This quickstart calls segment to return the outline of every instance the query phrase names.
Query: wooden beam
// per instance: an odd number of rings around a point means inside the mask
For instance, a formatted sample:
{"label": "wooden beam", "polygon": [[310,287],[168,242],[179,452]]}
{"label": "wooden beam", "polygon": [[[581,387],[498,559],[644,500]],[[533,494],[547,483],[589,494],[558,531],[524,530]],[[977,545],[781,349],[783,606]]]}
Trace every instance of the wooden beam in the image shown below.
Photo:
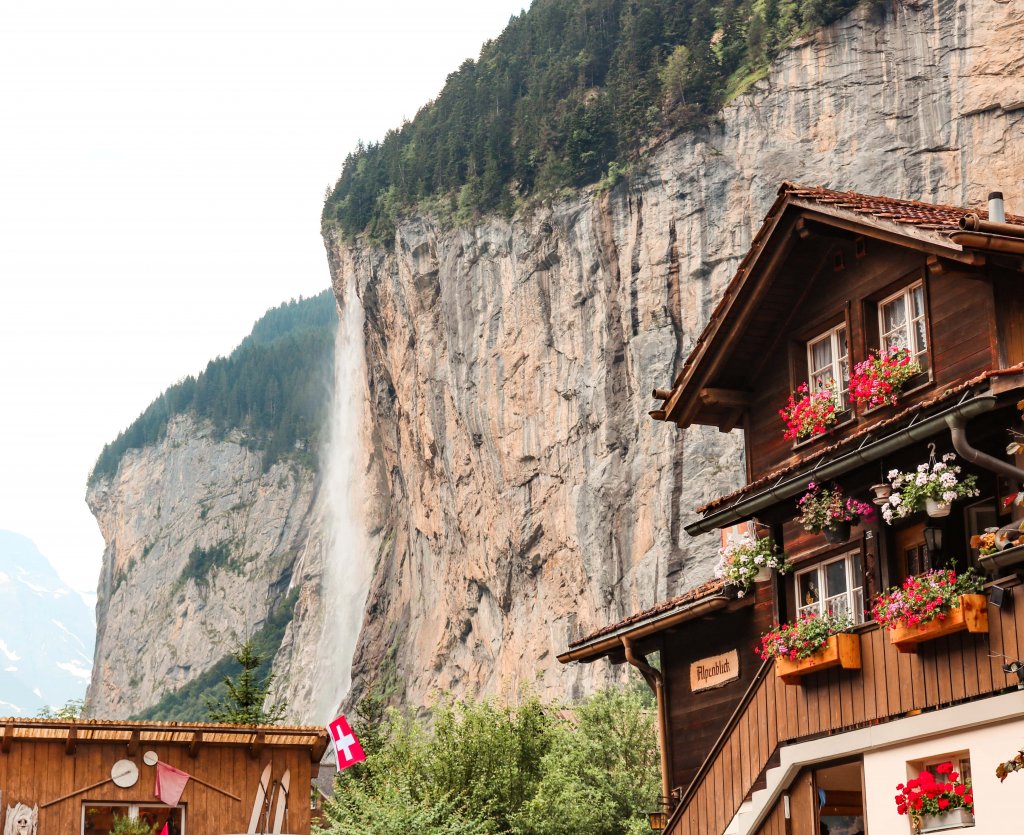
{"label": "wooden beam", "polygon": [[255,736],[249,747],[250,755],[251,759],[259,759],[265,744],[265,733],[261,731],[255,734]]}
{"label": "wooden beam", "polygon": [[719,425],[719,431],[723,433],[728,433],[734,430],[740,423],[742,421],[745,410],[741,408],[737,408],[731,412],[724,422]]}
{"label": "wooden beam", "polygon": [[311,752],[311,758],[314,763],[319,763],[327,749],[329,742],[328,735],[324,734],[319,736]]}
{"label": "wooden beam", "polygon": [[76,751],[77,747],[78,728],[74,724],[69,728],[65,743],[65,755],[74,755]]}
{"label": "wooden beam", "polygon": [[194,731],[189,744],[188,753],[191,758],[196,758],[198,754],[199,748],[203,740],[203,731]]}
{"label": "wooden beam", "polygon": [[132,731],[126,746],[128,756],[132,757],[138,754],[141,747],[141,735],[140,730],[136,729]]}
{"label": "wooden beam", "polygon": [[0,746],[0,750],[4,754],[9,754],[14,737],[14,723],[10,721],[6,723],[2,744]]}
{"label": "wooden beam", "polygon": [[39,804],[40,809],[46,808],[71,798],[78,795],[107,784],[114,782],[109,777],[98,782],[81,788],[50,801]]}
{"label": "wooden beam", "polygon": [[749,392],[740,390],[719,388],[702,388],[699,393],[699,398],[704,404],[712,406],[721,406],[743,408],[749,407],[753,401],[753,395]]}

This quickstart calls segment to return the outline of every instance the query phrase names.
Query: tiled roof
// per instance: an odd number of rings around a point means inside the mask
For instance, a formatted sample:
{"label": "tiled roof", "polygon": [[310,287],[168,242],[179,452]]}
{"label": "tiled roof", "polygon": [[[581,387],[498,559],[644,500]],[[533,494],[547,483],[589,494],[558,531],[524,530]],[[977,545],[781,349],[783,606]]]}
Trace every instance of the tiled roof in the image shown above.
{"label": "tiled roof", "polygon": [[695,509],[697,513],[702,514],[740,499],[786,476],[794,473],[814,462],[820,462],[823,457],[841,450],[870,433],[877,433],[894,426],[927,409],[991,378],[1004,375],[1024,373],[1024,363],[1007,368],[989,370],[961,384],[944,390],[938,394],[902,410],[886,420],[870,424],[834,443],[823,447],[814,446],[798,458],[728,494],[719,497]]}
{"label": "tiled roof", "polygon": [[725,585],[725,581],[716,579],[707,582],[671,599],[667,600],[641,612],[633,614],[616,623],[602,627],[586,636],[569,642],[570,649],[587,643],[603,636],[617,631],[634,623],[642,621],[670,611],[678,607],[695,602],[721,592]]}
{"label": "tiled roof", "polygon": [[[784,182],[779,192],[798,198],[808,199],[820,204],[846,210],[899,224],[904,224],[941,232],[951,232],[957,230],[960,219],[968,214],[976,214],[983,219],[988,219],[987,208],[966,208],[879,196],[837,191],[820,187],[810,187]],[[1007,214],[1006,219],[1008,223],[1024,224],[1024,217]]]}

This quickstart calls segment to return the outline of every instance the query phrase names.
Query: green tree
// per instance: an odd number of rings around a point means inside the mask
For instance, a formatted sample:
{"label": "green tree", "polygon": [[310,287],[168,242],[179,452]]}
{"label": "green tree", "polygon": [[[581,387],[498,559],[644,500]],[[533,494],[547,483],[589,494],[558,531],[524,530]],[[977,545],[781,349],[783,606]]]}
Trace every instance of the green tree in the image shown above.
{"label": "green tree", "polygon": [[242,668],[237,677],[225,676],[223,683],[227,692],[221,700],[204,697],[208,719],[217,723],[244,725],[269,725],[278,723],[284,716],[287,709],[287,702],[274,702],[266,704],[275,677],[271,672],[261,683],[257,681],[257,672],[266,657],[255,649],[253,640],[249,639],[231,654]]}
{"label": "green tree", "polygon": [[63,706],[55,708],[45,704],[36,715],[40,718],[62,720],[66,721],[75,720],[82,718],[85,698],[69,699]]}
{"label": "green tree", "polygon": [[419,722],[394,710],[382,713],[379,698],[360,705],[355,730],[365,745],[367,761],[337,776],[334,795],[325,805],[326,821],[320,835],[389,835],[414,831],[423,835],[455,835],[474,833],[618,835],[643,832],[648,826],[640,811],[653,807],[659,790],[658,763],[652,698],[645,690],[609,691],[572,706],[545,705],[532,696],[514,708],[487,702],[441,702],[432,709],[429,723]]}

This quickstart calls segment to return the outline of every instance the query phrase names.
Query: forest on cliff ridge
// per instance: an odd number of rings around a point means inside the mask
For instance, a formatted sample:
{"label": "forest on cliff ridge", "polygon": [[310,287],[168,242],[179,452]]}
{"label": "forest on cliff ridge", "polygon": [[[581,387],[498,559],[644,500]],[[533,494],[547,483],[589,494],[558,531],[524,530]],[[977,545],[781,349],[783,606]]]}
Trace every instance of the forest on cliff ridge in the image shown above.
{"label": "forest on cliff ridge", "polygon": [[338,320],[336,302],[332,292],[327,290],[311,298],[292,300],[266,312],[230,356],[212,359],[202,373],[187,377],[167,389],[147,407],[133,423],[104,447],[88,479],[91,486],[104,477],[114,476],[125,452],[154,444],[164,437],[169,422],[175,415],[188,414],[211,422],[219,438],[234,430],[241,430],[243,443],[261,452],[264,470],[283,458],[292,457],[314,467],[324,427],[333,371],[334,338]]}
{"label": "forest on cliff ridge", "polygon": [[839,18],[862,0],[534,0],[529,10],[512,17],[502,35],[484,44],[478,60],[467,60],[449,76],[442,91],[409,122],[388,132],[382,141],[359,145],[346,159],[338,183],[326,194],[322,223],[349,238],[364,232],[376,243],[390,244],[398,216],[419,206],[445,221],[464,223],[485,212],[511,212],[526,200],[601,181],[611,186],[638,156],[676,132],[705,126],[728,98],[762,75],[781,49],[796,37]]}

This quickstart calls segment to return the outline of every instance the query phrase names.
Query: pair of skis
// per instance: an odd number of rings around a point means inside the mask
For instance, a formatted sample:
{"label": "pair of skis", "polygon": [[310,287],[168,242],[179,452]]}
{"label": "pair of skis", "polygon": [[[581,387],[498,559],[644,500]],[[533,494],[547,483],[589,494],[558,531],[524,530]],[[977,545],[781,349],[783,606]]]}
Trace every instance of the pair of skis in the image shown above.
{"label": "pair of skis", "polygon": [[[280,781],[271,781],[271,766],[268,762],[262,774],[247,832],[280,835],[287,811],[290,782],[290,769],[286,769]],[[271,815],[274,810],[274,800],[276,799],[276,812],[273,816],[273,828],[271,829]]]}

